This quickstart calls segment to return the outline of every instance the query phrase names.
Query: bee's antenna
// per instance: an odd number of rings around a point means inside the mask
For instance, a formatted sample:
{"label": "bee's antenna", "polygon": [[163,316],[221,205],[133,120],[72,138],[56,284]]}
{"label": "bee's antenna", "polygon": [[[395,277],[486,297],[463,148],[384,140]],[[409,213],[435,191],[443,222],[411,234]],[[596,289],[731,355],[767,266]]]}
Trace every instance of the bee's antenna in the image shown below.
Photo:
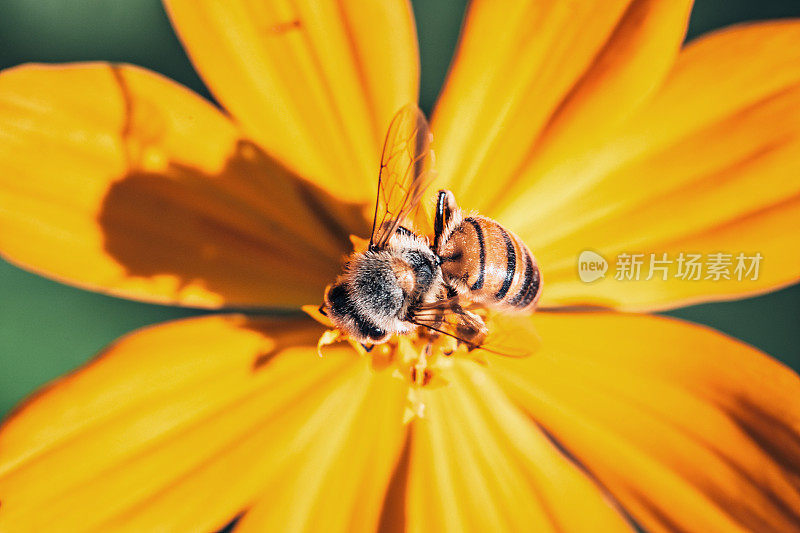
{"label": "bee's antenna", "polygon": [[430,325],[412,321],[410,321],[414,324],[418,326],[424,327],[455,339],[469,346],[473,349],[481,348],[481,345],[476,344],[472,342],[462,338],[454,334],[435,327]]}
{"label": "bee's antenna", "polygon": [[530,354],[518,355],[507,353],[488,347],[483,344],[477,344],[460,337],[454,334],[432,326],[414,321],[410,321],[417,326],[424,327],[450,337],[455,339],[469,346],[471,350],[479,349],[498,355],[506,357],[519,358],[527,357]]}

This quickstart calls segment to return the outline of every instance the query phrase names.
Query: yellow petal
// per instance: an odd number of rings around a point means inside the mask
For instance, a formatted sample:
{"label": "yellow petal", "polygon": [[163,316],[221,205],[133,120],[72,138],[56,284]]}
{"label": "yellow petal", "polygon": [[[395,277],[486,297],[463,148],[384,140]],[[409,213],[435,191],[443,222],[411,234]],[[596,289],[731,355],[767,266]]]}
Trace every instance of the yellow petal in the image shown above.
{"label": "yellow petal", "polygon": [[322,531],[373,532],[377,529],[390,479],[403,447],[406,429],[402,422],[406,401],[406,382],[393,378],[390,371],[383,371],[372,377],[368,372],[364,378],[370,382],[346,407],[331,411],[329,425],[323,437],[315,439],[292,457],[292,462],[274,477],[267,479],[259,499],[237,525],[237,531],[245,532],[279,531],[283,532]]}
{"label": "yellow petal", "polygon": [[0,233],[0,254],[16,264],[74,285],[141,300],[206,307],[267,305],[276,306],[298,305],[319,299],[325,286],[337,273],[341,254],[350,247],[346,235],[359,229],[334,225],[333,211],[349,209],[288,172],[253,145],[241,139],[230,122],[204,99],[156,74],[131,66],[113,66],[98,63],[61,66],[23,66],[0,73]]}
{"label": "yellow petal", "polygon": [[569,460],[528,417],[510,402],[482,366],[462,359],[444,376],[447,386],[421,390],[420,400],[424,405],[424,417],[414,419],[407,481],[406,530],[414,532],[435,531],[629,531],[624,518],[606,498],[598,486]]}
{"label": "yellow petal", "polygon": [[[768,291],[800,280],[800,259],[795,228],[800,227],[800,113],[800,47],[800,21],[744,25],[697,40],[683,51],[661,90],[605,143],[557,166],[540,167],[522,175],[498,207],[498,216],[525,239],[536,255],[548,284],[541,305],[596,304],[632,310],[664,309],[701,301],[730,299]],[[588,286],[577,280],[577,256],[586,248],[598,252],[613,263],[620,253],[645,253],[645,268],[649,268],[650,252],[673,261],[666,282],[658,271],[653,279],[628,282],[613,280],[614,267],[605,280]],[[727,269],[731,279],[716,281],[705,266],[698,282],[676,278],[679,253],[703,254],[702,263],[714,262],[707,254],[763,255],[758,279],[741,281],[733,274],[735,263]]]}
{"label": "yellow petal", "polygon": [[754,349],[708,329],[668,318],[600,313],[539,313],[532,319],[510,319],[532,322],[542,340],[539,352],[526,359],[493,358],[488,368],[512,399],[520,405],[613,495],[646,531],[800,531],[800,380],[794,372]]}
{"label": "yellow petal", "polygon": [[658,86],[674,60],[684,36],[692,1],[626,0],[573,2],[518,0],[504,3],[502,10],[491,0],[471,2],[455,62],[432,120],[439,172],[465,207],[487,211],[496,196],[504,196],[510,183],[535,160],[558,161],[580,154],[582,148],[605,136]]}
{"label": "yellow petal", "polygon": [[286,166],[342,198],[371,204],[375,196],[380,147],[392,116],[405,103],[416,102],[419,72],[415,27],[409,4],[404,0],[365,3],[352,0],[338,2],[233,0],[225,2],[213,0],[164,0],[172,21],[194,64],[215,96],[262,147]]}
{"label": "yellow petal", "polygon": [[[358,444],[362,452],[349,458],[350,467],[360,475],[349,479],[380,493],[403,440],[401,420],[404,394],[402,382],[391,378],[388,371],[376,374],[367,361],[343,345],[328,348],[325,359],[317,357],[315,345],[321,327],[309,319],[285,320],[250,319],[228,315],[186,320],[153,327],[125,337],[85,368],[40,392],[7,421],[0,433],[0,531],[107,531],[214,531],[266,494],[275,499],[296,485],[295,473],[305,472],[302,483],[322,483],[326,473],[312,468],[326,466],[332,442]],[[383,448],[369,455],[363,437],[377,438]],[[346,425],[344,421],[358,422],[365,427]]]}

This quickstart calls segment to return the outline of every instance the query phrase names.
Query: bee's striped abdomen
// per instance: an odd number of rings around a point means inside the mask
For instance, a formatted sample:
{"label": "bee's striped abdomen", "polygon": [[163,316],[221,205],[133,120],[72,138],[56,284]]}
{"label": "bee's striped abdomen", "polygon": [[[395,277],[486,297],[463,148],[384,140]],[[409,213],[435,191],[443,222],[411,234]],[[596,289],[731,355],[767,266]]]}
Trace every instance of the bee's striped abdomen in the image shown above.
{"label": "bee's striped abdomen", "polygon": [[486,306],[500,309],[526,311],[534,306],[540,293],[541,280],[540,272],[532,255],[525,244],[516,236],[491,219],[477,216],[465,218],[451,233],[441,249],[442,270],[445,280],[468,294],[472,300]]}
{"label": "bee's striped abdomen", "polygon": [[535,306],[541,293],[541,274],[529,250],[525,260],[525,270],[517,292],[508,299],[508,304],[514,308],[522,310],[526,310]]}
{"label": "bee's striped abdomen", "polygon": [[475,271],[476,276],[474,281],[470,285],[470,291],[478,291],[482,290],[485,282],[486,258],[486,246],[484,234],[481,224],[474,218],[468,218],[463,221],[470,224],[474,233],[477,246],[478,259],[477,262],[477,267]]}

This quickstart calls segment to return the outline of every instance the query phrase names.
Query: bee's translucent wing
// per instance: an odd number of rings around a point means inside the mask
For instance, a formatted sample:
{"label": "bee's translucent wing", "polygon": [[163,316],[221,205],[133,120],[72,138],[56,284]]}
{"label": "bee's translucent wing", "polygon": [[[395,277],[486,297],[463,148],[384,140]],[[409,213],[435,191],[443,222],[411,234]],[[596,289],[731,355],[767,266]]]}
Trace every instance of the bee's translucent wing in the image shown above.
{"label": "bee's translucent wing", "polygon": [[535,350],[537,346],[524,344],[513,334],[514,328],[509,328],[501,316],[493,316],[488,328],[483,318],[463,307],[458,296],[444,299],[428,304],[424,304],[413,316],[411,322],[417,325],[451,337],[468,346],[470,350],[483,350],[496,354],[509,357],[520,358],[530,356]]}
{"label": "bee's translucent wing", "polygon": [[433,158],[430,146],[432,138],[425,116],[415,104],[408,104],[398,111],[391,123],[387,133],[382,153],[376,205],[370,244],[370,249],[382,249],[414,209],[418,206],[422,196],[433,177],[431,169]]}
{"label": "bee's translucent wing", "polygon": [[488,334],[477,349],[483,349],[493,353],[508,357],[521,358],[531,356],[539,349],[541,342],[533,322],[530,317],[519,315],[510,315],[497,312],[493,312],[488,319],[489,325]]}

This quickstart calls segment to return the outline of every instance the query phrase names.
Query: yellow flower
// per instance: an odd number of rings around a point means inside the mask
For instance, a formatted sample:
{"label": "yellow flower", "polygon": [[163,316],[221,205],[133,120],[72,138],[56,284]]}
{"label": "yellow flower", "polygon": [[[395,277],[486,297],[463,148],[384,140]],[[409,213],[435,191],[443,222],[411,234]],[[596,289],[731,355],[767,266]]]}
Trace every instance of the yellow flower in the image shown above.
{"label": "yellow flower", "polygon": [[[546,312],[504,319],[516,342],[539,347],[531,358],[488,357],[485,365],[461,356],[440,369],[443,384],[413,389],[425,415],[403,424],[410,384],[374,355],[359,355],[341,342],[316,355],[321,327],[308,318],[261,318],[228,313],[174,322],[131,333],[83,369],[46,388],[14,413],[0,431],[0,531],[208,531],[243,513],[240,531],[348,530],[626,531],[632,521],[651,531],[800,531],[800,381],[794,373],[752,348],[702,327],[660,317],[626,314],[764,292],[795,282],[800,275],[796,230],[800,222],[800,22],[772,22],[743,26],[710,35],[680,50],[691,2],[650,0],[588,2],[475,0],[469,9],[456,59],[432,119],[440,187],[452,188],[461,205],[498,219],[525,240],[539,260],[546,283],[542,307],[601,305],[606,312]],[[19,67],[0,73],[0,254],[16,264],[73,285],[145,301],[212,308],[292,308],[321,299],[323,288],[337,275],[351,235],[367,235],[383,134],[395,110],[416,99],[419,69],[413,18],[407,2],[295,2],[167,0],[167,10],[192,60],[226,113],[165,78],[137,67],[99,63]],[[576,256],[588,247],[608,258],[624,252],[759,252],[766,258],[758,280],[645,281],[581,283],[575,275]]]}

